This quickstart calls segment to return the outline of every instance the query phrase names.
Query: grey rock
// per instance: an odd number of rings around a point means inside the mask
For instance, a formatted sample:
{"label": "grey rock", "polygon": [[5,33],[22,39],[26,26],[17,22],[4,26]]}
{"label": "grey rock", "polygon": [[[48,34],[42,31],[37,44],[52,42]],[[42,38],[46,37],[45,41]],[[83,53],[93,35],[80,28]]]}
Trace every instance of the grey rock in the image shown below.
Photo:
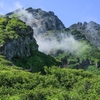
{"label": "grey rock", "polygon": [[33,52],[38,50],[38,46],[34,37],[33,36],[34,33],[32,28],[29,26],[28,25],[26,29],[18,27],[14,27],[13,30],[16,32],[14,33],[19,35],[18,36],[17,38],[9,39],[9,37],[5,39],[5,43],[1,45],[0,46],[0,54],[4,55],[4,57],[5,55],[7,59],[10,60],[15,57],[20,57],[18,58],[24,57],[28,57],[32,55],[32,51]]}
{"label": "grey rock", "polygon": [[59,18],[53,13],[55,12],[49,11],[50,12],[43,11],[43,10],[39,8],[40,9],[34,9],[30,7],[31,8],[25,9],[22,8],[17,10],[13,12],[11,12],[7,14],[6,15],[6,16],[10,16],[11,14],[15,14],[19,15],[18,18],[25,22],[29,25],[34,29],[34,33],[35,35],[41,33],[45,33],[46,31],[53,30],[60,30],[65,28],[64,24],[63,24]]}
{"label": "grey rock", "polygon": [[10,60],[15,57],[27,57],[31,56],[31,51],[34,50],[34,51],[38,50],[38,47],[36,46],[31,46],[32,43],[36,43],[35,39],[33,38],[31,39],[30,37],[26,37],[24,38],[20,37],[20,38],[14,40],[10,42],[5,44],[4,46],[3,55],[5,55],[7,58],[8,59]]}
{"label": "grey rock", "polygon": [[83,24],[81,23],[74,24],[69,27],[70,29],[70,30],[74,31],[72,30],[76,30],[80,31],[81,34],[85,35],[86,39],[88,40],[93,44],[99,48],[100,48],[100,25],[92,21],[88,22],[90,23],[84,22]]}
{"label": "grey rock", "polygon": [[35,9],[29,8],[25,10],[27,11],[32,14],[32,15],[34,18],[35,19],[31,22],[34,22],[30,25],[34,28],[32,29],[38,30],[38,33],[43,33],[49,30],[60,30],[66,27],[64,25],[59,18],[53,13],[55,12],[50,11],[48,12],[44,11],[39,8],[40,9]]}

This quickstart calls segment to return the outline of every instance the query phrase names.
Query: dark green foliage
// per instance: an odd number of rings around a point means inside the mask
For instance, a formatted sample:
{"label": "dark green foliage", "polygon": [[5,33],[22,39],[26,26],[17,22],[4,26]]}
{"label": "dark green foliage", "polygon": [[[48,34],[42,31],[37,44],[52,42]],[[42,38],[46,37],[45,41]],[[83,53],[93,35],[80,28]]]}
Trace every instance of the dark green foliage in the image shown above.
{"label": "dark green foliage", "polygon": [[40,72],[38,71],[44,72],[44,66],[45,66],[51,67],[53,65],[57,65],[58,64],[54,58],[48,55],[45,55],[44,53],[37,51],[33,51],[31,56],[29,57],[24,58],[26,57],[23,58],[13,58],[13,60],[12,60],[15,65],[22,67],[25,69],[28,69],[33,72]]}
{"label": "dark green foliage", "polygon": [[9,67],[9,68],[5,66],[3,70],[0,66],[0,99],[3,100],[57,100],[55,99],[60,100],[88,100],[89,97],[89,100],[99,100],[100,96],[99,97],[100,89],[100,77],[93,74],[89,72],[85,72],[84,70],[77,70],[67,69],[63,68],[63,69],[56,67],[49,68],[45,67],[45,69],[46,75],[42,75],[39,73],[34,73],[34,74],[27,71],[24,71],[13,66],[14,67]]}
{"label": "dark green foliage", "polygon": [[[80,44],[79,48],[77,48],[74,52],[66,51],[66,52],[64,51],[60,53],[55,57],[61,59],[66,57],[66,59],[68,62],[68,67],[71,68],[81,68],[87,70],[85,69],[89,66],[93,66],[92,65],[95,67],[100,67],[100,63],[99,65],[100,59],[100,51],[97,47],[92,44],[89,44],[91,43],[87,40],[86,39],[84,35],[78,31],[76,30],[71,31],[70,29],[65,29],[66,32],[70,31],[68,32],[73,35],[73,36]],[[85,64],[87,63],[89,62],[89,64]],[[54,51],[57,52],[59,51]]]}
{"label": "dark green foliage", "polygon": [[78,31],[76,30],[74,30],[70,33],[76,38],[74,39],[81,40],[85,40],[86,39],[84,35]]}
{"label": "dark green foliage", "polygon": [[90,66],[86,69],[89,71],[94,73],[95,74],[100,75],[100,68],[98,68],[94,66]]}

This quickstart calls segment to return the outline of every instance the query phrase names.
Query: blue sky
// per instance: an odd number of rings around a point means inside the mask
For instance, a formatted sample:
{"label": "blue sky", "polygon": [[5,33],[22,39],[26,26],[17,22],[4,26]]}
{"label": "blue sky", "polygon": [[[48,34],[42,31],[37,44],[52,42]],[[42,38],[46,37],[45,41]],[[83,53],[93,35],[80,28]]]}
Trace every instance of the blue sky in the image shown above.
{"label": "blue sky", "polygon": [[82,22],[87,21],[85,22],[94,21],[100,24],[100,0],[0,0],[0,14],[5,14],[9,12],[19,8],[22,7],[26,8],[30,7],[35,8],[40,8],[46,11],[53,11],[59,18],[64,24],[67,28],[68,27],[73,24],[78,22]]}

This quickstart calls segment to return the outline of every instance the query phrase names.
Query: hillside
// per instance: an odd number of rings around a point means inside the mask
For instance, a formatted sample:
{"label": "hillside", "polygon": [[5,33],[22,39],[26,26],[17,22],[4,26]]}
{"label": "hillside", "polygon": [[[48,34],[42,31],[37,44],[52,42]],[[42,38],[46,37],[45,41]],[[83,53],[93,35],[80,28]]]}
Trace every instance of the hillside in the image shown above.
{"label": "hillside", "polygon": [[[92,21],[88,23],[86,22],[83,23],[79,22],[76,24],[71,25],[70,27],[66,28],[65,27],[59,18],[51,11],[47,12],[42,10],[43,9],[34,9],[30,7],[31,8],[24,9],[24,8],[16,10],[13,12],[6,14],[6,16],[11,17],[17,17],[23,21],[34,29],[34,36],[39,46],[39,51],[40,51],[53,56],[63,64],[59,65],[64,67],[64,65],[70,68],[81,68],[86,70],[89,66],[93,66],[99,68],[100,66],[100,51],[99,49],[100,41],[99,37],[100,33],[100,25]],[[65,59],[66,61],[65,65],[61,59]]]}
{"label": "hillside", "polygon": [[[0,56],[0,99],[3,100],[42,100],[56,100],[54,99],[63,100],[83,100],[81,99],[89,100],[87,99],[93,100],[95,99],[100,100],[99,98],[100,98],[99,92],[100,90],[100,76],[90,72],[82,70],[69,69],[63,68],[62,69],[54,66],[50,67],[52,68],[47,68],[45,65],[45,75],[43,75],[39,73],[30,73],[30,72],[19,67],[15,66],[3,56]],[[100,75],[100,70],[99,73]]]}
{"label": "hillside", "polygon": [[3,100],[56,100],[54,99],[63,100],[83,100],[81,99],[88,100],[88,99],[92,100],[97,99],[95,100],[100,100],[100,94],[99,96],[100,86],[100,77],[89,72],[86,72],[82,70],[63,69],[57,67],[53,67],[49,69],[47,68],[45,68],[46,74],[44,75],[39,74],[41,73],[31,73],[18,68],[12,67],[10,67],[6,65],[6,67],[4,66],[0,67],[0,99]]}
{"label": "hillside", "polygon": [[60,100],[100,100],[100,94],[99,96],[100,90],[100,58],[99,41],[99,37],[100,25],[94,22],[84,23],[80,23],[74,24],[67,28],[66,29],[64,25],[58,17],[51,11],[47,12],[40,9],[36,9],[30,8],[26,9],[18,9],[5,15],[0,17],[0,99],[3,100]]}
{"label": "hillside", "polygon": [[9,18],[4,17],[0,18],[0,40],[1,38],[0,45],[1,43],[0,48],[0,54],[5,56],[8,60],[13,61],[14,64],[34,72],[41,71],[43,71],[43,67],[46,65],[47,66],[55,65],[58,63],[55,60],[55,59],[48,55],[43,54],[43,53],[38,51],[38,44],[36,42],[35,38],[33,36],[34,32],[33,34],[33,29],[20,20],[16,18]]}

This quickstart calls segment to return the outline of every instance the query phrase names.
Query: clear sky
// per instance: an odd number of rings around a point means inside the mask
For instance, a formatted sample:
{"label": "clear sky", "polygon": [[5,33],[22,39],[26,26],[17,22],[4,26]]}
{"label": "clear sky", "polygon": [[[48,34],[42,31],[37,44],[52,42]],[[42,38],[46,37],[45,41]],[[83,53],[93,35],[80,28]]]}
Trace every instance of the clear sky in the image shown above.
{"label": "clear sky", "polygon": [[96,23],[100,24],[100,0],[0,0],[0,14],[5,14],[9,12],[22,7],[26,8],[30,7],[35,8],[40,8],[46,11],[53,11],[64,24],[67,28],[68,27],[73,24],[78,22],[82,22],[87,21],[85,22],[93,21],[98,22]]}

